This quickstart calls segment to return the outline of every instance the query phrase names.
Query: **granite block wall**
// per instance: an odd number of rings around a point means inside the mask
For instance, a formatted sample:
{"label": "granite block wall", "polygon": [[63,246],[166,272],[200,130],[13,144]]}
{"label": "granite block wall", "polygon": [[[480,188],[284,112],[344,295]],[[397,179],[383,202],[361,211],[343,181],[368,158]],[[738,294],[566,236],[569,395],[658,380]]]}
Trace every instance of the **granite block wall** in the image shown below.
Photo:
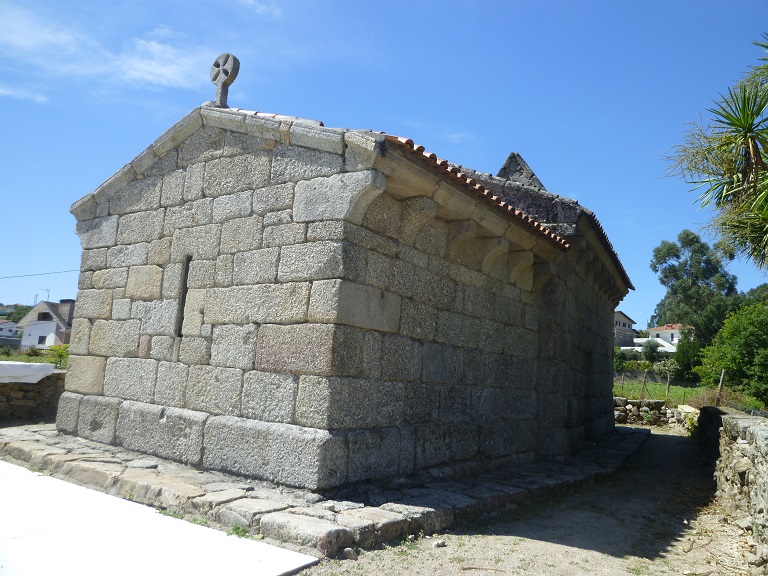
{"label": "granite block wall", "polygon": [[[59,430],[185,462],[309,488],[323,488],[384,476],[399,476],[458,462],[478,462],[486,466],[531,461],[538,457],[567,457],[587,439],[612,428],[612,303],[597,293],[586,269],[571,255],[533,256],[523,230],[519,246],[492,232],[499,218],[478,204],[464,205],[463,194],[441,185],[426,193],[377,169],[374,151],[383,138],[260,115],[205,109],[189,116],[93,194],[73,206],[83,250],[66,390],[59,407]],[[536,286],[533,265],[551,271]]]}

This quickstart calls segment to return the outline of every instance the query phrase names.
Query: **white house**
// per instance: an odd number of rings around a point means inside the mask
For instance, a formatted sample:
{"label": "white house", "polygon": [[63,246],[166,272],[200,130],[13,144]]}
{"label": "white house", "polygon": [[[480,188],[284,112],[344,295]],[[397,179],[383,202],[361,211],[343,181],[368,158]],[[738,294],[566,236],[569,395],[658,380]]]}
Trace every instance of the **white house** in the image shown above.
{"label": "white house", "polygon": [[649,337],[659,340],[662,340],[671,344],[676,348],[679,341],[680,341],[683,331],[692,331],[693,327],[683,325],[675,323],[677,324],[666,324],[662,326],[648,328]]}
{"label": "white house", "polygon": [[43,301],[34,306],[19,322],[15,328],[23,330],[21,347],[30,346],[44,348],[54,345],[69,344],[72,320],[74,312],[75,300],[65,299],[58,303]]}
{"label": "white house", "polygon": [[676,353],[676,346],[669,342],[659,338],[635,338],[632,346],[622,346],[621,349],[627,351],[633,350],[638,352],[642,352],[645,342],[651,340],[656,341],[659,345],[657,352]]}
{"label": "white house", "polygon": [[4,320],[0,319],[0,337],[11,338],[15,337],[18,331],[16,328],[16,323],[8,320]]}

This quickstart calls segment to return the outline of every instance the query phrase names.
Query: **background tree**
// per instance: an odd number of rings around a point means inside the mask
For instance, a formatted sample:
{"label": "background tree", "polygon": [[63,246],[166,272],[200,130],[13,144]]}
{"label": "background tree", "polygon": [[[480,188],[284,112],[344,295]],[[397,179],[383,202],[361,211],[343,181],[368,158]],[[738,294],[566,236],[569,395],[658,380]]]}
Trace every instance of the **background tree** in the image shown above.
{"label": "background tree", "polygon": [[[701,193],[697,200],[701,206],[712,208],[715,213],[711,226],[719,236],[737,251],[744,255],[761,267],[768,266],[768,104],[768,58],[762,57],[758,66],[752,68],[736,86],[731,88],[708,111],[711,117],[698,123],[685,135],[683,144],[676,147],[670,159],[672,163],[671,173],[681,176]],[[768,35],[763,34],[763,41],[754,43],[768,53]]]}
{"label": "background tree", "polygon": [[656,340],[650,339],[643,343],[642,349],[642,356],[647,362],[654,363],[660,358],[660,354],[658,350],[661,346]]}
{"label": "background tree", "polygon": [[764,303],[757,303],[746,306],[728,316],[722,328],[714,339],[712,345],[702,351],[702,365],[696,369],[705,384],[712,386],[717,385],[722,369],[726,370],[726,381],[729,386],[745,392],[764,402],[768,402],[768,306]]}
{"label": "background tree", "polygon": [[689,335],[684,334],[682,338],[678,343],[676,351],[673,358],[679,367],[679,377],[687,381],[695,381],[699,380],[699,376],[695,371],[696,367],[701,365],[700,353],[702,348],[700,343]]}
{"label": "background tree", "polygon": [[[735,257],[733,251],[718,243],[712,248],[695,233],[689,230],[684,230],[678,234],[676,243],[665,240],[654,249],[650,267],[657,274],[662,285],[667,288],[667,292],[662,300],[658,303],[649,323],[654,326],[670,323],[678,323],[694,327],[696,332],[709,333],[713,336],[719,329],[730,307],[721,301],[736,295],[736,277],[728,272],[724,266]],[[710,307],[707,317],[702,315],[702,311]],[[706,325],[706,322],[714,323],[714,328]]]}
{"label": "background tree", "polygon": [[9,313],[6,317],[7,320],[14,322],[19,322],[33,307],[20,305],[15,308],[13,312]]}

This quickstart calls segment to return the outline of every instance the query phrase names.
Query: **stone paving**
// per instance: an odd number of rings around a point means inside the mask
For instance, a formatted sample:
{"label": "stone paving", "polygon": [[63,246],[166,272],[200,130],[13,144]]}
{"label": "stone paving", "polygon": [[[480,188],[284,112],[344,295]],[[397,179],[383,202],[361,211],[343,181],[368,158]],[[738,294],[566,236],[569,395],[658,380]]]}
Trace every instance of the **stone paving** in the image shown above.
{"label": "stone paving", "polygon": [[340,549],[352,546],[371,549],[383,542],[399,540],[410,534],[441,532],[456,522],[471,521],[513,508],[523,502],[610,475],[625,462],[647,437],[649,430],[617,427],[616,431],[584,449],[568,462],[527,464],[459,477],[457,468],[440,467],[414,477],[356,485],[320,493],[195,468],[101,443],[59,433],[52,423],[0,428],[0,459],[52,474],[68,481],[154,507],[201,519],[226,527],[239,526],[262,537],[311,549],[318,555],[335,556]]}

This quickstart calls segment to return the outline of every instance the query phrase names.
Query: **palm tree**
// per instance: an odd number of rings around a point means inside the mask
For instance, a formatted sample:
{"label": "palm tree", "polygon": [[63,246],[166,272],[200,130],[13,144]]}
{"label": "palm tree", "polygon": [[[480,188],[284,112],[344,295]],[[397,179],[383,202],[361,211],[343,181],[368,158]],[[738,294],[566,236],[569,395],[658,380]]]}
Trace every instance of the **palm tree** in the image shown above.
{"label": "palm tree", "polygon": [[[701,206],[713,209],[716,214],[710,226],[725,240],[760,266],[768,265],[768,58],[762,58],[763,64],[753,68],[735,88],[729,88],[727,93],[709,110],[711,118],[706,124],[699,121],[685,137],[685,142],[673,149],[671,173],[684,177],[700,194],[697,201]],[[763,42],[754,43],[768,52],[768,35],[763,34]]]}

